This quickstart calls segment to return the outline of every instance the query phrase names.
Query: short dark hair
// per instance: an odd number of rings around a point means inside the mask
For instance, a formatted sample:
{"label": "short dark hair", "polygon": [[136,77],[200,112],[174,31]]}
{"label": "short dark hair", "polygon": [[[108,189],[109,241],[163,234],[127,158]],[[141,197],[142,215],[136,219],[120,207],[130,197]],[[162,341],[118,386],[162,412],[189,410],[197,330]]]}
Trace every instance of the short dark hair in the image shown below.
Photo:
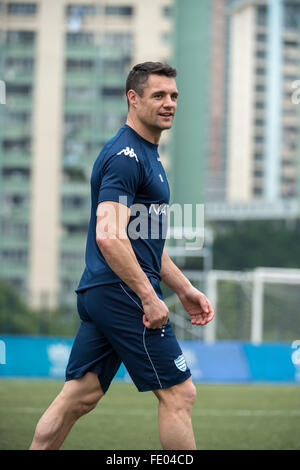
{"label": "short dark hair", "polygon": [[[129,73],[126,82],[126,97],[129,90],[132,89],[137,92],[139,96],[143,96],[143,90],[145,85],[148,80],[150,74],[162,75],[168,77],[175,78],[177,74],[176,69],[167,64],[159,62],[146,62],[135,65]],[[128,103],[128,97],[127,100]]]}

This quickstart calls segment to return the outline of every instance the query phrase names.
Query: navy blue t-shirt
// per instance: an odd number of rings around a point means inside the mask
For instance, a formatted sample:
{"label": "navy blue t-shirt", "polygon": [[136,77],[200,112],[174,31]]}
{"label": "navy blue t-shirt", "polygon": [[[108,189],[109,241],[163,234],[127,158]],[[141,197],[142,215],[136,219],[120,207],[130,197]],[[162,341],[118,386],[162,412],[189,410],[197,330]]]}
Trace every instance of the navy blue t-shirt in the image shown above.
{"label": "navy blue t-shirt", "polygon": [[167,233],[168,207],[170,196],[170,191],[166,175],[158,154],[158,146],[144,139],[129,126],[125,124],[118,132],[104,147],[94,164],[91,176],[91,213],[86,246],[85,261],[86,266],[76,291],[77,292],[93,286],[120,282],[120,278],[116,274],[109,266],[97,245],[96,238],[97,206],[100,202],[107,201],[121,202],[131,208],[131,214],[127,229],[127,234],[129,238],[137,259],[143,271],[149,276],[154,276],[160,280],[161,258]]}

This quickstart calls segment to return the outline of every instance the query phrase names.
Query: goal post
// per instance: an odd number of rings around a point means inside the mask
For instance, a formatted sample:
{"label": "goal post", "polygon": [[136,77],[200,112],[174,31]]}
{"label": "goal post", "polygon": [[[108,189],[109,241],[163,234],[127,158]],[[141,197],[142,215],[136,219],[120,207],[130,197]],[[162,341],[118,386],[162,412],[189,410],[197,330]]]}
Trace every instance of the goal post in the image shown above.
{"label": "goal post", "polygon": [[[274,323],[278,322],[281,311],[283,319],[282,323],[286,322],[289,328],[289,332],[282,339],[292,338],[292,334],[300,334],[299,306],[300,302],[300,269],[276,268],[265,268],[259,267],[252,271],[245,272],[212,270],[207,275],[207,289],[206,294],[213,305],[215,309],[215,317],[213,321],[205,327],[204,340],[208,342],[213,342],[220,338],[220,333],[217,334],[218,329],[220,332],[220,323],[225,322],[226,316],[222,303],[224,300],[220,292],[220,286],[221,282],[225,282],[242,287],[245,293],[244,299],[240,301],[240,307],[248,303],[247,320],[250,324],[248,340],[255,344],[261,343],[267,335],[268,328]],[[267,309],[266,301],[268,299],[270,304]],[[233,297],[235,291],[231,288]],[[236,312],[238,317],[240,312]],[[275,315],[276,309],[278,313]]]}

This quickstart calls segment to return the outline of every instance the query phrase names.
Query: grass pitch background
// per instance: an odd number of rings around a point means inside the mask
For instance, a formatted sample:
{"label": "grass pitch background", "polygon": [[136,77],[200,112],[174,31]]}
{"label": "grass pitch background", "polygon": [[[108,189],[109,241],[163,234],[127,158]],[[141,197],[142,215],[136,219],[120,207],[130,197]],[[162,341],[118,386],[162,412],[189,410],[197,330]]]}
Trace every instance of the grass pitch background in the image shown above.
{"label": "grass pitch background", "polygon": [[[273,385],[234,385],[202,384],[197,386],[197,398],[193,411],[193,423],[198,449],[234,449],[266,449],[300,449],[300,390],[299,386]],[[158,438],[157,419],[157,400],[151,392],[139,393],[133,384],[113,382],[107,394],[99,403],[95,410],[81,418],[75,425],[63,445],[61,449],[120,450],[131,449],[157,450],[162,449]],[[28,449],[31,442],[36,424],[41,415],[62,388],[64,382],[49,380],[18,380],[2,379],[0,383],[0,450]]]}

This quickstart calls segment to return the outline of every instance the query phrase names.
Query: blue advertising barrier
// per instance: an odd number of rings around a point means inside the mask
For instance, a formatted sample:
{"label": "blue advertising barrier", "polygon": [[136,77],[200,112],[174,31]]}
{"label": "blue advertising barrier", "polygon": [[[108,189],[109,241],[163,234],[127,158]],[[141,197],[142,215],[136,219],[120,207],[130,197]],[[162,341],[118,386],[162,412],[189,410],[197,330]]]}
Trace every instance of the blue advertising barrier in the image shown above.
{"label": "blue advertising barrier", "polygon": [[[264,343],[257,345],[235,341],[220,341],[210,344],[199,341],[192,340],[180,342],[186,361],[192,372],[194,383],[207,382],[237,383],[258,382],[279,382],[300,383],[300,342],[288,343]],[[0,377],[15,377],[52,378],[63,379],[73,340],[68,338],[49,337],[13,336],[2,336],[0,340]],[[116,379],[130,381],[130,377],[123,363],[117,372]]]}

